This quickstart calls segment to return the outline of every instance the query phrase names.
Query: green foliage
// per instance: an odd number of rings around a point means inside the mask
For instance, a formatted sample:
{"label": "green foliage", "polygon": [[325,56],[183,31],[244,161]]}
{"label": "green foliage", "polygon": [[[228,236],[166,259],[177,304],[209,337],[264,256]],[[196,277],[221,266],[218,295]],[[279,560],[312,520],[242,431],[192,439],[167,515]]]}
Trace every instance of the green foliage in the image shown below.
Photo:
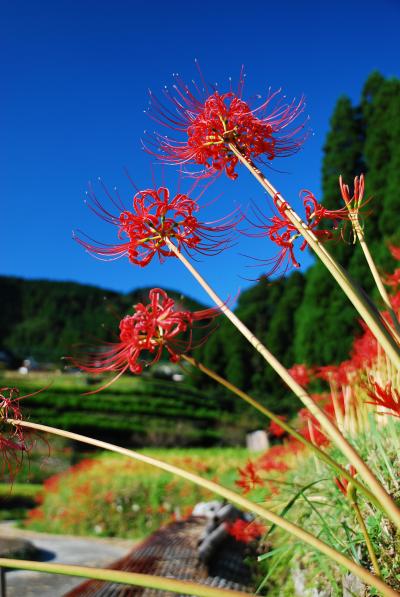
{"label": "green foliage", "polygon": [[41,484],[15,483],[13,485],[0,483],[0,521],[5,520],[13,520],[23,518],[26,514],[27,509],[33,508],[35,504],[35,499],[39,494],[42,489]]}
{"label": "green foliage", "polygon": [[[337,489],[332,471],[306,453],[300,454],[301,461],[287,473],[279,494],[267,501],[267,507],[273,507],[292,521],[366,568],[372,568],[364,538],[349,500]],[[273,597],[293,595],[294,584],[304,595],[316,590],[337,597],[352,591],[357,595],[377,595],[373,589],[368,590],[359,586],[356,577],[349,575],[344,576],[341,568],[319,553],[311,551],[294,538],[275,530],[269,534],[266,544],[266,554],[260,558],[263,571],[263,594]],[[397,479],[399,474],[398,443],[399,423],[392,417],[384,432],[374,424],[371,417],[371,426],[367,433],[359,435],[356,442],[359,453],[383,482],[392,496],[398,501],[399,495]],[[357,500],[377,557],[383,579],[395,590],[400,590],[400,579],[398,575],[400,560],[397,531],[380,511],[376,511],[357,493]],[[330,446],[329,453],[335,460],[340,461],[341,453]],[[383,452],[387,458],[380,458]]]}
{"label": "green foliage", "polygon": [[[37,280],[26,280],[10,277],[0,276],[0,294],[2,302],[2,308],[0,312],[0,328],[1,348],[7,348],[21,358],[32,356],[41,361],[60,362],[60,358],[71,354],[78,345],[86,345],[103,341],[114,341],[118,336],[120,319],[131,310],[132,305],[142,301],[148,301],[149,288],[142,288],[125,295],[91,286],[68,282],[57,282]],[[200,304],[173,291],[168,291],[169,295],[185,308],[191,310],[204,308]]]}

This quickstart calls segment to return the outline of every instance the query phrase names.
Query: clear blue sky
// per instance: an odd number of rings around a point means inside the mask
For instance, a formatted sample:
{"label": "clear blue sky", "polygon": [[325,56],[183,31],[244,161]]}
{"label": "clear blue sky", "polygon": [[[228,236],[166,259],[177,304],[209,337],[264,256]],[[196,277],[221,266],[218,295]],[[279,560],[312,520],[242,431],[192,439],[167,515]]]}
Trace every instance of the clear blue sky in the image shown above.
{"label": "clear blue sky", "polygon": [[[140,141],[144,129],[155,128],[143,111],[147,104],[147,88],[157,91],[172,82],[171,73],[178,72],[188,81],[195,76],[194,58],[198,58],[207,81],[218,81],[222,91],[230,75],[235,80],[243,63],[247,74],[245,97],[266,92],[268,86],[282,87],[288,96],[305,95],[314,133],[299,156],[275,164],[287,173],[270,172],[271,181],[295,204],[300,189],[309,188],[319,194],[322,149],[332,110],[339,95],[346,94],[357,102],[365,79],[374,68],[389,76],[400,76],[398,36],[400,6],[397,0],[338,0],[334,2],[298,1],[221,2],[143,1],[102,0],[2,1],[0,11],[0,39],[2,59],[0,129],[1,255],[0,273],[27,277],[77,281],[123,291],[146,285],[174,288],[206,302],[205,294],[174,259],[161,266],[155,262],[143,269],[131,266],[126,259],[111,263],[101,263],[84,252],[71,238],[72,229],[80,228],[98,240],[113,241],[114,229],[97,220],[82,202],[88,182],[100,177],[112,188],[115,184],[127,201],[133,192],[122,170],[125,166],[139,187],[147,187],[151,178],[150,158],[141,150]],[[265,241],[242,240],[240,246],[216,258],[205,258],[198,266],[220,294],[233,296],[249,284],[244,278],[259,276],[263,269],[247,270],[248,261],[239,252],[267,258],[275,250]],[[242,170],[236,183],[224,177],[208,191],[209,200],[224,191],[215,208],[219,214],[229,211],[234,203],[264,202],[261,190]],[[301,255],[302,264],[307,267],[312,258]],[[166,174],[174,187],[173,170]],[[208,209],[205,217],[215,217]]]}

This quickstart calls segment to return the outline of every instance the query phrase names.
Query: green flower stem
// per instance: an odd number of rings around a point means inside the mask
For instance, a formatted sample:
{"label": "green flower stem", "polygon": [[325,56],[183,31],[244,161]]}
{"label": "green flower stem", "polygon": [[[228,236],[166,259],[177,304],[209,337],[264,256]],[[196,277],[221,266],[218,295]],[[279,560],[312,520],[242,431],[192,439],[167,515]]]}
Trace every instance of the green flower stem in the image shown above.
{"label": "green flower stem", "polygon": [[381,577],[381,573],[374,549],[367,529],[364,520],[357,502],[357,496],[354,482],[354,478],[353,481],[348,485],[347,492],[347,496],[355,513],[356,518],[362,532],[367,548],[375,573],[377,577]]}
{"label": "green flower stem", "polygon": [[244,509],[255,514],[262,519],[279,527],[325,555],[330,559],[343,566],[367,584],[373,586],[385,596],[394,597],[399,595],[385,583],[365,569],[339,552],[301,528],[271,511],[216,483],[173,465],[143,454],[105,442],[74,433],[40,424],[12,419],[7,419],[6,422],[15,425],[57,435],[117,453],[160,469],[182,478],[226,499]]}
{"label": "green flower stem", "polygon": [[363,534],[369,554],[375,573],[379,577],[381,577],[381,574],[378,562],[371,541],[358,504],[355,501],[352,505],[359,525]]}
{"label": "green flower stem", "polygon": [[236,146],[230,143],[229,148],[247,168],[270,195],[281,206],[286,206],[284,213],[299,232],[303,236],[345,293],[380,344],[395,367],[400,371],[400,351],[394,339],[387,329],[378,311],[364,297],[362,293],[346,271],[338,264],[309,228],[294,211],[262,173],[251,161],[243,156]]}
{"label": "green flower stem", "polygon": [[211,378],[242,399],[264,415],[276,423],[289,434],[309,449],[321,460],[331,467],[342,477],[343,477],[353,484],[359,491],[363,493],[366,499],[372,503],[379,509],[382,509],[381,505],[372,492],[350,474],[348,470],[344,468],[316,445],[309,441],[288,424],[272,412],[249,395],[241,390],[233,384],[208,368],[203,364],[194,359],[183,354],[182,359],[194,366]]}
{"label": "green flower stem", "polygon": [[182,594],[203,597],[228,597],[232,595],[234,597],[248,597],[248,593],[214,588],[192,582],[181,580],[138,573],[127,572],[118,570],[102,569],[73,565],[55,564],[16,559],[0,558],[0,567],[29,570],[39,572],[87,578],[97,580],[156,589]]}
{"label": "green flower stem", "polygon": [[177,256],[223,313],[275,371],[318,421],[326,434],[342,452],[359,473],[362,479],[366,482],[386,513],[393,522],[400,528],[400,513],[399,509],[354,448],[341,433],[338,429],[304,389],[296,381],[279,361],[227,306],[200,274],[170,240],[166,238],[166,243],[172,252]]}
{"label": "green flower stem", "polygon": [[365,236],[362,228],[360,224],[358,214],[356,210],[352,210],[348,204],[347,206],[349,211],[351,223],[355,234],[360,244],[374,280],[383,301],[391,317],[395,329],[391,330],[398,344],[400,344],[400,324],[396,314],[392,307],[388,294],[380,276],[375,263],[365,239]]}

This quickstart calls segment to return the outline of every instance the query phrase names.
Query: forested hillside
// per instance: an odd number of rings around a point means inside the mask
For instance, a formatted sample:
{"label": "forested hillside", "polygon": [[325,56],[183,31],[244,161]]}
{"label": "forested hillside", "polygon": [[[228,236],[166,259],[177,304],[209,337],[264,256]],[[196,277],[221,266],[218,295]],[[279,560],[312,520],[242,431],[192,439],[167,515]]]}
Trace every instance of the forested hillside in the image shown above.
{"label": "forested hillside", "polygon": [[[24,280],[18,277],[0,277],[1,310],[0,315],[0,347],[10,349],[16,356],[23,357],[30,355],[41,361],[59,362],[61,357],[69,355],[77,345],[97,344],[103,340],[112,341],[118,337],[118,325],[122,316],[130,311],[132,305],[142,301],[148,302],[149,288],[143,288],[124,294],[91,286],[68,282],[59,282],[40,280]],[[200,304],[173,291],[166,290],[181,306],[190,310],[204,308]]]}

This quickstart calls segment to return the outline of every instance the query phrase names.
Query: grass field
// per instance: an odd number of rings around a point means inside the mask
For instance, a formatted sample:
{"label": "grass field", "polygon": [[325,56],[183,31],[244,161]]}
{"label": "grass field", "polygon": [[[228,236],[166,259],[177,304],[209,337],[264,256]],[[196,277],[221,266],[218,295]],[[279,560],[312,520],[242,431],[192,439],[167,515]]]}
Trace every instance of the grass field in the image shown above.
{"label": "grass field", "polygon": [[25,416],[34,421],[130,446],[183,446],[244,445],[245,433],[258,425],[247,408],[238,407],[239,415],[235,410],[237,402],[221,394],[203,393],[186,383],[126,375],[103,391],[90,395],[83,395],[106,383],[107,378],[95,378],[80,374],[63,374],[54,372],[23,375],[13,372],[0,375],[0,384],[19,387],[22,396],[46,387],[46,390],[20,402]]}

